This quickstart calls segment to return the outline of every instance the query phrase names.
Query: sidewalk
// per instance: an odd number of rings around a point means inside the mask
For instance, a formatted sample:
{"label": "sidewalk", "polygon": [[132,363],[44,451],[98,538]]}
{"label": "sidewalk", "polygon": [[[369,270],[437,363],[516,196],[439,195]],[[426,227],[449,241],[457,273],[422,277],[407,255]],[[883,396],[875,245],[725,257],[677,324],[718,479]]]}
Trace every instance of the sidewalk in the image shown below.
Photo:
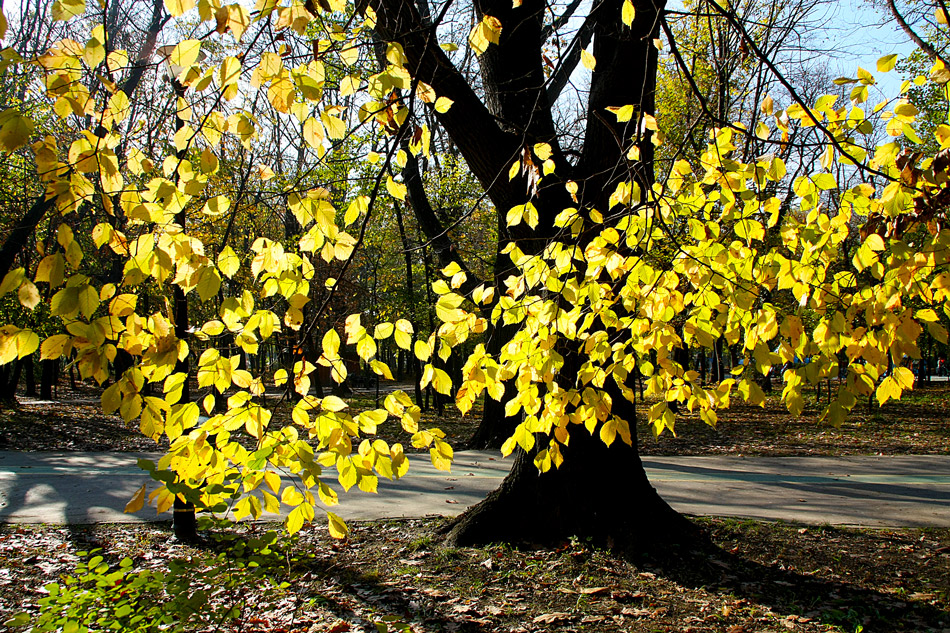
{"label": "sidewalk", "polygon": [[[676,509],[687,514],[729,516],[819,524],[909,527],[950,527],[950,456],[817,457],[663,457],[643,459],[648,475],[660,494]],[[52,523],[135,522],[170,519],[170,514],[158,515],[149,507],[134,515],[122,513],[127,502],[144,482],[152,489],[157,485],[135,465],[138,457],[157,459],[158,455],[123,453],[34,453],[0,452],[0,523]],[[346,519],[358,520],[435,515],[453,516],[479,501],[499,484],[511,465],[496,452],[464,451],[457,453],[451,474],[433,469],[426,455],[412,455],[409,476],[397,482],[380,481],[378,496],[355,490],[340,494],[342,504],[333,510]]]}

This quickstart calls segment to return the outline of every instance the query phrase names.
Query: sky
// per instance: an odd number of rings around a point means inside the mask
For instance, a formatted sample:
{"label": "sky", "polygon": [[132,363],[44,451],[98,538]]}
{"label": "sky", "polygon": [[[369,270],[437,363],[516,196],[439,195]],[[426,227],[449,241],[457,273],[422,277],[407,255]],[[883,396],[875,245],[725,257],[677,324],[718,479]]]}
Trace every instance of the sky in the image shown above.
{"label": "sky", "polygon": [[876,6],[866,0],[841,0],[830,4],[826,12],[829,27],[816,34],[816,41],[830,49],[835,48],[840,52],[828,60],[829,66],[841,76],[854,77],[858,66],[874,73],[879,83],[879,89],[890,97],[897,94],[903,77],[896,71],[885,73],[876,73],[876,62],[881,56],[896,53],[903,57],[914,51],[915,47],[901,29],[878,2]]}

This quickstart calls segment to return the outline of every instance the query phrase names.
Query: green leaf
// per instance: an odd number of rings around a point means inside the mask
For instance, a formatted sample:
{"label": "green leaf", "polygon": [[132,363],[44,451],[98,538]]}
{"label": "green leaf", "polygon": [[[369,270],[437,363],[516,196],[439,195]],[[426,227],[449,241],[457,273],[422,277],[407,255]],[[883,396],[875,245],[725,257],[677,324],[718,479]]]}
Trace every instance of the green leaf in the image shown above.
{"label": "green leaf", "polygon": [[19,612],[14,615],[8,619],[4,622],[4,626],[10,627],[27,626],[30,622],[30,615],[26,612]]}

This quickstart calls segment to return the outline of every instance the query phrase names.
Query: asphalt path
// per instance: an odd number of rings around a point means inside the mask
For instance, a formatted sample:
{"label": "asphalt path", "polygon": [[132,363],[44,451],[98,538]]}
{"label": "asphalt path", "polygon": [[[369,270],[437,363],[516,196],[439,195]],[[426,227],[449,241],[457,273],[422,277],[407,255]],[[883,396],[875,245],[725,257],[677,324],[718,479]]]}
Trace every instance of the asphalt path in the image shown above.
{"label": "asphalt path", "polygon": [[[930,456],[800,457],[653,457],[643,460],[650,479],[661,495],[678,511],[695,515],[728,516],[818,524],[911,527],[950,527],[950,455]],[[124,523],[170,519],[170,513],[159,515],[151,507],[134,514],[124,514],[123,508],[143,482],[151,492],[157,485],[136,465],[139,458],[157,459],[157,454],[113,453],[38,453],[0,452],[0,523]],[[333,510],[347,520],[455,515],[484,498],[506,475],[512,463],[493,451],[459,451],[450,474],[434,469],[426,455],[411,455],[410,474],[396,483],[381,479],[377,495],[353,489],[347,493],[340,491],[341,504]],[[265,515],[264,519],[276,520],[276,515]]]}

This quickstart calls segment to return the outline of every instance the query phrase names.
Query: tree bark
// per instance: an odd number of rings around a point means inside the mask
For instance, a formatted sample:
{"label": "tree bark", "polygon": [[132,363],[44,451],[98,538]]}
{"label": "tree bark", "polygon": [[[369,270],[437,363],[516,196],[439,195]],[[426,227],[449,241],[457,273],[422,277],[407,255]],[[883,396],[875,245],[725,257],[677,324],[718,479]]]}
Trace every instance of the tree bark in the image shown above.
{"label": "tree bark", "polygon": [[59,359],[45,359],[41,361],[42,372],[41,370],[40,398],[44,400],[52,400],[54,393],[54,387],[56,383],[59,363]]}
{"label": "tree bark", "polygon": [[[519,450],[509,475],[488,498],[459,517],[447,530],[446,543],[462,546],[493,542],[522,542],[545,545],[555,544],[573,536],[591,539],[595,544],[631,554],[644,554],[676,543],[691,543],[700,536],[699,529],[664,502],[649,482],[638,453],[634,407],[615,386],[611,391],[615,414],[629,421],[633,440],[628,446],[619,437],[609,446],[579,425],[572,425],[569,445],[563,449],[564,463],[559,468],[540,474],[533,462],[533,455]],[[574,352],[571,365],[579,365],[580,355]],[[545,445],[538,443],[535,450]]]}

